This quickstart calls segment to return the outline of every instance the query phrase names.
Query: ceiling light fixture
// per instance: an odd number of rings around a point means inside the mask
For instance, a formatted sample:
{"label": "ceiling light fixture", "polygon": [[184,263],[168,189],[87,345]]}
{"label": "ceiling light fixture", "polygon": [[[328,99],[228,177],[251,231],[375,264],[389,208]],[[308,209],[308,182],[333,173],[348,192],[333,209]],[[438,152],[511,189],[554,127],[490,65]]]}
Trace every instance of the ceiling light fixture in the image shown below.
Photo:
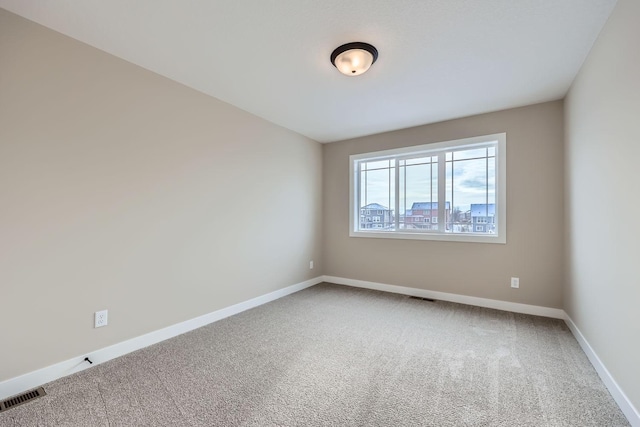
{"label": "ceiling light fixture", "polygon": [[331,55],[331,63],[342,73],[349,76],[356,76],[365,73],[377,59],[378,55],[377,49],[373,46],[367,43],[359,42],[352,42],[340,46],[333,51]]}

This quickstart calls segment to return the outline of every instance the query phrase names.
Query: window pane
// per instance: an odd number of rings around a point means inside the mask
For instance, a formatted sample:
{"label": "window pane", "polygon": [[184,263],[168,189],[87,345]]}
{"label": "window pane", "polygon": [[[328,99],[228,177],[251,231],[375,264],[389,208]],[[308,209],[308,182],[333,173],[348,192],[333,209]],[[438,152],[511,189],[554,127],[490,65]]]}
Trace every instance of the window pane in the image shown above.
{"label": "window pane", "polygon": [[362,164],[362,170],[360,176],[360,205],[359,228],[365,230],[370,230],[383,231],[394,230],[394,225],[393,207],[395,204],[395,167],[388,167],[396,162],[387,160],[382,162],[368,162]]}
{"label": "window pane", "polygon": [[488,185],[487,202],[490,204],[496,204],[496,196],[495,192],[496,184],[496,175],[495,158],[490,158],[486,161],[488,161]]}
{"label": "window pane", "polygon": [[[454,160],[447,162],[446,177],[447,201],[451,203],[451,211],[445,232],[456,233],[495,233],[496,228],[495,217],[495,158],[489,158],[487,148],[478,149],[455,152],[453,158],[462,160]],[[470,159],[476,156],[483,151],[483,158]]]}
{"label": "window pane", "polygon": [[401,208],[400,216],[401,228],[414,231],[429,231],[435,229],[437,230],[437,225],[433,226],[431,221],[431,217],[437,214],[437,176],[438,163],[433,163],[434,157],[423,158],[421,165],[414,161],[412,165],[402,168],[400,188]]}
{"label": "window pane", "polygon": [[460,160],[476,158],[482,157],[483,158],[487,156],[487,148],[478,148],[480,149],[475,149],[456,151],[453,154],[453,160]]}
{"label": "window pane", "polygon": [[407,166],[408,165],[414,165],[431,163],[434,161],[437,161],[437,157],[433,161],[431,156],[427,157],[425,157],[406,159],[405,161]]}
{"label": "window pane", "polygon": [[379,161],[369,162],[363,163],[363,170],[369,170],[376,169],[389,168],[390,166],[390,160],[382,160],[384,161]]}

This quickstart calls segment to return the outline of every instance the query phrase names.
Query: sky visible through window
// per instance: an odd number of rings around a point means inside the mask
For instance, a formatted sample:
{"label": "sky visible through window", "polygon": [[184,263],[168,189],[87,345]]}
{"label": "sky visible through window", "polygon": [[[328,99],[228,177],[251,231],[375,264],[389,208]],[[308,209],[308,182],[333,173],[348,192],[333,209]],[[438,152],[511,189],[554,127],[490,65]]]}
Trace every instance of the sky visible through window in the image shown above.
{"label": "sky visible through window", "polygon": [[[446,201],[452,204],[453,209],[464,213],[469,210],[471,204],[495,203],[496,176],[495,171],[495,148],[480,148],[478,149],[450,152],[446,154],[446,172]],[[437,161],[437,156],[411,159],[400,161],[400,215],[404,214],[406,209],[411,209],[412,204],[418,202],[438,202],[438,169],[441,165]],[[376,203],[395,210],[395,160],[389,160],[363,163],[362,179],[362,184],[366,183],[361,194],[361,206]]]}

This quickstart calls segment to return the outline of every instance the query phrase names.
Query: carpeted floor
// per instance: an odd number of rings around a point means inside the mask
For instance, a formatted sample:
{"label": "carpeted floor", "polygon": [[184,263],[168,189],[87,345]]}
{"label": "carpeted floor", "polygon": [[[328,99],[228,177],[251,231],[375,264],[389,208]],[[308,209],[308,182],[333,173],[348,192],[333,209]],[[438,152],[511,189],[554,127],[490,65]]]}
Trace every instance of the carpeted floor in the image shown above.
{"label": "carpeted floor", "polygon": [[563,321],[444,302],[429,302],[398,295],[327,284],[322,284],[46,385],[47,396],[0,414],[0,426],[454,426],[625,426],[629,425]]}

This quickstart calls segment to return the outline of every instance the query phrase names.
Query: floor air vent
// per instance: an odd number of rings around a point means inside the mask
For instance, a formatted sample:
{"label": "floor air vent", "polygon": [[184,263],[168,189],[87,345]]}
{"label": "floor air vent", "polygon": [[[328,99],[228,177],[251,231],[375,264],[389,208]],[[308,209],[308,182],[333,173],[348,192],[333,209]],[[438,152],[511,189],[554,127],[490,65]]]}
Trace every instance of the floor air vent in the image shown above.
{"label": "floor air vent", "polygon": [[40,387],[40,388],[15,396],[0,402],[0,412],[3,412],[13,407],[18,406],[22,404],[43,396],[46,395],[44,388]]}
{"label": "floor air vent", "polygon": [[415,299],[422,300],[430,302],[434,302],[435,300],[433,299],[420,297],[414,296],[410,296],[410,298]]}

